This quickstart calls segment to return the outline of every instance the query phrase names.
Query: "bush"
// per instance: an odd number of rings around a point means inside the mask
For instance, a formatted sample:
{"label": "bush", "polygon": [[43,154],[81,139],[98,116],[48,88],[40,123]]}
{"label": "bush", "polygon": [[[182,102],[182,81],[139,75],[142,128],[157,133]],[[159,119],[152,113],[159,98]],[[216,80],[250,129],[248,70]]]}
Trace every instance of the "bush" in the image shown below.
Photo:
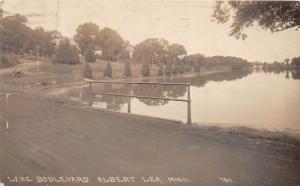
{"label": "bush", "polygon": [[96,61],[96,57],[95,52],[93,48],[89,47],[86,51],[84,55],[87,62],[95,62]]}
{"label": "bush", "polygon": [[86,63],[85,68],[83,72],[83,77],[91,79],[92,77],[92,71],[88,63]]}
{"label": "bush", "polygon": [[178,68],[178,72],[179,74],[183,74],[185,71],[185,64],[182,62],[180,62]]}
{"label": "bush", "polygon": [[168,62],[165,68],[165,73],[167,76],[171,76],[172,74],[172,66],[171,62]]}
{"label": "bush", "polygon": [[150,66],[148,62],[144,62],[141,69],[141,75],[145,77],[151,76],[150,75]]}
{"label": "bush", "polygon": [[14,66],[19,63],[18,59],[15,57],[11,55],[1,54],[0,55],[0,69],[5,68],[11,67]]}
{"label": "bush", "polygon": [[129,77],[133,76],[132,75],[131,71],[131,67],[129,61],[127,61],[125,62],[124,71],[124,76]]}
{"label": "bush", "polygon": [[107,62],[107,64],[104,70],[104,77],[108,77],[112,78],[112,67],[110,62]]}
{"label": "bush", "polygon": [[163,76],[163,65],[159,65],[158,76]]}
{"label": "bush", "polygon": [[57,51],[56,49],[55,63],[73,64],[78,64],[79,62],[79,55],[78,55],[76,47],[70,44],[68,39],[67,39],[59,45]]}

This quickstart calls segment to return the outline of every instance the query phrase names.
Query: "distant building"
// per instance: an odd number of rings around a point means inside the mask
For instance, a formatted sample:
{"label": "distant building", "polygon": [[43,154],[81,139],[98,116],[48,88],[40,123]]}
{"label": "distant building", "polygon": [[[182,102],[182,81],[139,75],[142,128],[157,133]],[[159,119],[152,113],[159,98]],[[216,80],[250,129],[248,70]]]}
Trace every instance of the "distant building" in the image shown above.
{"label": "distant building", "polygon": [[130,53],[129,54],[129,55],[132,60],[132,57],[135,50],[135,47],[132,45],[129,44],[125,46],[125,50]]}
{"label": "distant building", "polygon": [[74,39],[72,38],[70,39],[69,40],[71,45],[75,46],[77,49],[78,50],[80,50],[78,45]]}
{"label": "distant building", "polygon": [[79,46],[78,45],[73,38],[69,38],[61,36],[56,37],[55,39],[53,39],[52,43],[55,45],[56,49],[59,45],[67,40],[69,40],[70,45],[72,45],[76,47],[77,49],[78,50],[79,50]]}
{"label": "distant building", "polygon": [[102,56],[103,52],[102,48],[96,48],[95,50],[95,54],[101,56]]}

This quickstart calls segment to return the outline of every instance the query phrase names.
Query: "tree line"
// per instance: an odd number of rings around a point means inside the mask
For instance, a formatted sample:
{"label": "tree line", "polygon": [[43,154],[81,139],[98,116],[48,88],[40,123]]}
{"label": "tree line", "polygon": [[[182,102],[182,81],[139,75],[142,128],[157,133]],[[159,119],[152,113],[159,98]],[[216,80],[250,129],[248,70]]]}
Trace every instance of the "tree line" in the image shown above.
{"label": "tree line", "polygon": [[266,72],[272,72],[279,73],[288,70],[299,70],[300,68],[300,55],[299,57],[295,57],[291,59],[288,58],[286,59],[281,62],[275,61],[273,63],[261,62],[256,62],[252,63],[256,70],[260,70],[260,69]]}
{"label": "tree line", "polygon": [[18,14],[10,16],[4,16],[2,12],[0,15],[0,42],[1,52],[7,53],[20,54],[29,54],[36,55],[38,51],[42,56],[51,56],[54,51],[53,40],[58,37],[60,33],[56,31],[45,31],[42,27],[38,27],[34,29],[31,28],[27,25],[28,21],[26,17]]}
{"label": "tree line", "polygon": [[[130,62],[141,63],[141,74],[144,76],[150,76],[150,70],[153,65],[158,66],[157,76],[167,75],[168,76],[190,72],[201,72],[202,69],[213,69],[227,66],[234,70],[244,70],[251,66],[250,63],[243,59],[235,57],[216,56],[206,57],[201,54],[188,55],[184,46],[176,43],[170,43],[166,39],[160,38],[148,38],[134,46],[128,41],[124,40],[118,32],[108,27],[100,28],[96,23],[84,23],[78,26],[75,34],[73,38],[78,47],[75,47],[68,38],[64,38],[58,31],[46,31],[41,26],[33,29],[28,26],[28,22],[26,17],[18,14],[10,16],[4,16],[3,11],[0,6],[0,40],[1,52],[6,53],[40,55],[50,57],[54,57],[54,62],[58,63],[77,64],[80,62],[79,54],[82,54],[88,62],[95,62],[97,58],[103,59],[107,61],[124,61],[124,75],[129,77],[131,74]],[[213,16],[219,23],[225,23],[230,17],[229,13],[233,13],[234,22],[231,35],[238,37],[245,37],[241,31],[247,26],[245,20],[252,24],[253,22],[258,21],[261,26],[272,31],[279,31],[293,27],[297,27],[299,24],[296,19],[299,14],[299,9],[295,8],[299,6],[298,2],[289,3],[277,2],[230,2],[226,4],[225,2],[217,2]],[[109,77],[112,76],[112,64],[108,62],[103,74]],[[258,11],[258,15],[268,15],[265,20],[260,16],[253,15],[247,14],[248,10]],[[84,74],[90,74],[91,70],[87,62],[86,64],[86,68]],[[270,16],[269,11],[283,12],[275,16]],[[290,20],[286,19],[288,15],[292,16]],[[291,12],[287,10],[292,6]],[[277,22],[274,18],[280,18]],[[263,9],[260,7],[270,7]],[[266,25],[268,21],[271,25]],[[241,18],[242,14],[245,19]],[[283,24],[275,24],[279,22]],[[135,50],[128,50],[131,48]]]}

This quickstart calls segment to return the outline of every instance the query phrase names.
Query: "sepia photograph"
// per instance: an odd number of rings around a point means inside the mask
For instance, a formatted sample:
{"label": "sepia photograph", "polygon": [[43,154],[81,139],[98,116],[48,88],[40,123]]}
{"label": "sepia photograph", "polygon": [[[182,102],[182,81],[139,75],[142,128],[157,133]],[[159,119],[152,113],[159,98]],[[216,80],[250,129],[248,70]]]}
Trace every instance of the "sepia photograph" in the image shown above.
{"label": "sepia photograph", "polygon": [[264,1],[166,0],[0,0],[0,186],[158,186],[162,185],[203,186],[300,186],[300,1]]}

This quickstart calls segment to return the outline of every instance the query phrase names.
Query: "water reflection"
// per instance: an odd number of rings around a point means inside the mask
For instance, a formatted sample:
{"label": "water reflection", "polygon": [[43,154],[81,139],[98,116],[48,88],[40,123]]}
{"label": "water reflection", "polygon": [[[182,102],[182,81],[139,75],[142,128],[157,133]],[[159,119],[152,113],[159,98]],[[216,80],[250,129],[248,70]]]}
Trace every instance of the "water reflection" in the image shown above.
{"label": "water reflection", "polygon": [[[105,105],[107,105],[106,109],[120,111],[122,105],[124,105],[128,101],[126,97],[120,96],[102,95],[104,96],[98,95],[98,98],[95,94],[95,96],[93,99],[93,101],[98,102],[96,101],[102,102],[106,102],[107,104]],[[122,94],[129,95],[131,94],[131,89],[130,85],[120,85],[104,84],[103,89],[100,85],[99,89],[100,88],[99,92],[110,93]]]}
{"label": "water reflection", "polygon": [[198,87],[203,87],[207,82],[212,81],[230,81],[244,78],[245,77],[252,73],[251,71],[234,71],[232,72],[226,72],[215,74],[209,74],[205,76],[201,76],[187,77],[174,78],[171,82],[182,82],[189,83],[193,86]]}
{"label": "water reflection", "polygon": [[[93,91],[95,92],[112,93],[129,95],[144,96],[160,97],[177,98],[182,98],[186,96],[187,92],[187,86],[169,85],[153,85],[149,84],[145,85],[111,84],[98,84],[93,86]],[[193,86],[198,87],[202,87],[210,81],[230,81],[240,79],[247,76],[251,72],[222,72],[224,73],[213,74],[209,74],[205,76],[181,77],[171,77],[157,78],[154,82],[174,82],[189,83]],[[123,105],[128,103],[128,99],[123,96],[99,95],[93,95],[93,102],[104,103],[106,104],[100,104],[106,109],[120,111]],[[160,106],[168,104],[169,100],[150,99],[140,98],[136,98],[141,102],[146,105],[151,106]],[[83,90],[77,90],[80,91],[79,98],[78,94],[74,90],[68,94],[72,97],[77,97],[77,98],[73,98],[87,103],[88,99],[88,88],[84,88]],[[149,82],[149,80],[144,80],[144,82]]]}
{"label": "water reflection", "polygon": [[[289,71],[277,73],[260,71],[250,74],[250,72],[243,72],[212,74],[203,77],[172,77],[156,79],[157,82],[180,82],[191,83],[192,111],[192,121],[197,122],[226,123],[243,123],[247,126],[253,127],[276,128],[297,128],[300,121],[299,115],[300,113],[300,99],[299,95],[300,88],[298,80],[299,78],[299,71]],[[133,85],[99,84],[93,87],[93,91],[121,94],[143,96],[182,98],[186,99],[187,90],[185,86],[153,85]],[[186,122],[186,103],[169,101],[165,100],[132,98],[131,101],[132,112],[139,114],[181,120]],[[93,100],[93,106],[123,112],[127,112],[127,107],[128,101],[126,97],[120,96],[110,96],[94,95]],[[88,88],[73,90],[68,93],[71,98],[85,104],[88,104]]]}
{"label": "water reflection", "polygon": [[292,70],[291,72],[293,80],[294,79],[300,79],[300,71],[298,70]]}
{"label": "water reflection", "polygon": [[285,78],[290,79],[290,78],[295,79],[300,79],[300,71],[298,70],[286,68],[285,69],[279,68],[269,68],[264,67],[260,68],[255,68],[255,72],[259,72],[270,73],[278,74],[285,73]]}

